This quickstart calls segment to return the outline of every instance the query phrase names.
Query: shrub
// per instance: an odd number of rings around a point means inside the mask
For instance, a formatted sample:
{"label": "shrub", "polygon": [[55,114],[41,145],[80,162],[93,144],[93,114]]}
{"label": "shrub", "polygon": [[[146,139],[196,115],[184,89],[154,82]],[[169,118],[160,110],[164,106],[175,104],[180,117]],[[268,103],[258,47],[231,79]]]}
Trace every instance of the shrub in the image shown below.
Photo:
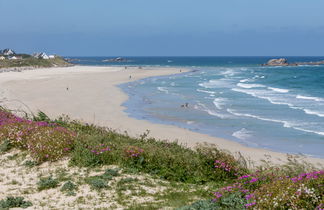
{"label": "shrub", "polygon": [[324,171],[316,171],[308,173],[303,173],[295,177],[281,176],[282,172],[278,171],[275,173],[272,171],[258,171],[255,173],[242,176],[238,178],[234,184],[222,188],[217,192],[214,193],[214,201],[221,204],[224,203],[224,199],[236,194],[237,200],[241,199],[245,199],[245,204],[243,203],[246,208],[267,209],[275,209],[279,208],[286,209],[314,209],[319,206],[320,206],[324,196]]}
{"label": "shrub", "polygon": [[0,200],[0,209],[18,208],[26,208],[32,206],[32,203],[28,201],[25,201],[23,197],[7,197],[6,199]]}
{"label": "shrub", "polygon": [[218,209],[219,205],[211,200],[200,200],[195,202],[190,205],[181,207],[182,208],[178,208],[175,210],[211,210]]}
{"label": "shrub", "polygon": [[24,166],[32,168],[33,167],[38,165],[39,163],[34,161],[28,160],[23,163]]}
{"label": "shrub", "polygon": [[118,169],[107,169],[103,175],[104,176],[113,176],[111,177],[115,176],[119,176],[118,170],[119,171]]}
{"label": "shrub", "polygon": [[42,178],[40,180],[37,184],[38,186],[38,190],[41,191],[46,189],[55,188],[57,187],[59,183],[57,179],[53,179],[51,175],[50,177]]}
{"label": "shrub", "polygon": [[62,127],[40,127],[30,135],[27,141],[28,149],[31,153],[34,158],[40,162],[48,160],[53,161],[60,159],[71,151],[73,146],[75,135],[74,133]]}
{"label": "shrub", "polygon": [[94,177],[90,177],[86,179],[86,182],[90,185],[92,189],[99,190],[103,189],[108,187],[107,180],[100,176],[92,176]]}
{"label": "shrub", "polygon": [[68,182],[65,182],[61,188],[61,191],[67,193],[65,194],[71,196],[75,195],[75,192],[73,191],[77,190],[78,187],[71,181],[66,181]]}
{"label": "shrub", "polygon": [[90,185],[92,189],[99,190],[103,189],[104,188],[108,188],[108,184],[107,183],[108,181],[113,179],[113,176],[117,176],[119,175],[117,170],[107,169],[104,174],[95,176],[88,177],[85,181]]}
{"label": "shrub", "polygon": [[11,145],[9,140],[4,140],[0,145],[0,153],[3,153],[8,151],[14,146]]}
{"label": "shrub", "polygon": [[35,159],[40,162],[48,160],[53,161],[57,160],[61,158],[68,153],[69,153],[73,146],[76,134],[65,128],[57,126],[56,124],[50,123],[44,121],[40,122],[35,122],[15,116],[5,111],[0,110],[0,143],[3,145],[11,146],[29,150]]}

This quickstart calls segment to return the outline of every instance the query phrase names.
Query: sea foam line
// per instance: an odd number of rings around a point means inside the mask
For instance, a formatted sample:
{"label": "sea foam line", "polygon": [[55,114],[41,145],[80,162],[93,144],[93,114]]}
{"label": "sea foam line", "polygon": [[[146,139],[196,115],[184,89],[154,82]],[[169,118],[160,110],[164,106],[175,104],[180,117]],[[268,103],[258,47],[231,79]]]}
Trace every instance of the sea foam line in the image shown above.
{"label": "sea foam line", "polygon": [[252,88],[261,88],[266,86],[259,84],[251,84],[241,83],[237,83],[237,86],[240,87],[249,89]]}
{"label": "sea foam line", "polygon": [[206,112],[210,115],[213,116],[215,116],[222,119],[227,119],[228,117],[227,115],[221,114],[209,109],[208,108],[205,104],[199,103],[193,107],[197,110],[198,110]]}
{"label": "sea foam line", "polygon": [[[242,89],[233,88],[232,90],[238,92],[244,93],[252,96],[257,98],[264,99],[268,101],[272,104],[279,105],[286,105],[290,108],[292,109],[299,110],[303,111],[305,114],[318,116],[319,117],[324,117],[324,113],[317,111],[312,110],[304,107],[300,107],[288,102],[283,101],[279,101],[272,98],[268,96],[263,96],[259,95],[255,92],[252,92],[248,90]],[[262,95],[264,95],[263,93]]]}
{"label": "sea foam line", "polygon": [[324,137],[324,132],[311,130],[303,128],[297,127],[294,123],[287,121],[283,120],[271,119],[262,117],[255,115],[249,114],[239,113],[231,109],[227,109],[228,112],[236,116],[246,117],[258,119],[264,121],[279,123],[283,124],[283,127],[287,128],[291,128],[297,130],[306,132],[310,133],[314,133],[319,135],[323,135]]}
{"label": "sea foam line", "polygon": [[296,98],[299,99],[308,100],[312,100],[318,102],[324,101],[324,99],[322,98],[317,97],[305,96],[301,95],[297,95]]}
{"label": "sea foam line", "polygon": [[276,92],[283,93],[287,93],[290,91],[286,89],[275,88],[271,87],[268,87],[268,89]]}

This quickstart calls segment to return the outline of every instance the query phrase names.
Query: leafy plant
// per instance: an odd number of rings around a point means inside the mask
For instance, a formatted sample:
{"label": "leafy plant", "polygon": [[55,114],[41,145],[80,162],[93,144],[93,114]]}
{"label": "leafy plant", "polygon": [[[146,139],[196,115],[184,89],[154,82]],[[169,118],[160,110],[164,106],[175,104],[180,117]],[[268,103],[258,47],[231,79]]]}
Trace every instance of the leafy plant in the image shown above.
{"label": "leafy plant", "polygon": [[195,202],[190,205],[181,207],[176,209],[177,210],[214,210],[219,208],[219,205],[211,200],[200,200]]}
{"label": "leafy plant", "polygon": [[15,208],[26,208],[32,206],[32,203],[28,201],[25,201],[23,197],[7,197],[6,199],[0,200],[0,209],[4,209]]}
{"label": "leafy plant", "polygon": [[78,188],[76,184],[75,185],[72,181],[69,181],[65,182],[61,188],[61,191],[66,193],[67,195],[71,196],[75,195],[75,192],[74,191],[78,189],[76,188]]}
{"label": "leafy plant", "polygon": [[3,153],[8,151],[13,147],[10,142],[9,140],[4,140],[0,145],[0,153]]}
{"label": "leafy plant", "polygon": [[47,189],[54,188],[56,188],[57,187],[59,183],[57,179],[53,179],[51,175],[50,177],[40,178],[40,180],[37,184],[39,192],[40,191]]}
{"label": "leafy plant", "polygon": [[99,190],[103,189],[108,187],[107,180],[99,176],[92,176],[94,177],[90,177],[86,179],[86,182],[90,185],[92,189]]}

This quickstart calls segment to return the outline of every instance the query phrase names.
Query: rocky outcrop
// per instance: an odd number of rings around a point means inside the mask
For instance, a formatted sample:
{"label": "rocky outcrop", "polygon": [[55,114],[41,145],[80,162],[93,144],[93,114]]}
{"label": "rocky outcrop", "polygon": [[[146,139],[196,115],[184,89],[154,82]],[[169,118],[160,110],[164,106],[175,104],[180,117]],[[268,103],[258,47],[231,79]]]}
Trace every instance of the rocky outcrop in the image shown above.
{"label": "rocky outcrop", "polygon": [[321,61],[303,62],[289,63],[287,59],[283,58],[278,58],[280,59],[273,59],[269,60],[266,64],[262,64],[262,66],[292,66],[309,65],[324,65],[324,61]]}
{"label": "rocky outcrop", "polygon": [[288,59],[282,58],[278,58],[280,59],[273,59],[269,60],[266,64],[263,65],[270,66],[288,66],[289,64],[287,60]]}

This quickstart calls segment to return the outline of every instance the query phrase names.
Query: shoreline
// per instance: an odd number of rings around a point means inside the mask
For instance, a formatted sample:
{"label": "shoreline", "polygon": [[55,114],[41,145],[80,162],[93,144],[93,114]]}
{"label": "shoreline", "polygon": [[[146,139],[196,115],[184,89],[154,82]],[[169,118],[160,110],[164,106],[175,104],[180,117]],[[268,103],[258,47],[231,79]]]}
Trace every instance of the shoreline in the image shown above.
{"label": "shoreline", "polygon": [[[101,126],[108,127],[121,133],[126,132],[131,136],[137,137],[147,130],[151,130],[149,136],[162,140],[176,141],[189,147],[194,147],[198,143],[203,143],[214,144],[219,148],[229,151],[234,155],[239,151],[245,158],[253,160],[257,166],[264,160],[270,161],[275,164],[285,163],[287,159],[287,155],[283,153],[257,148],[248,147],[234,141],[218,138],[170,125],[157,124],[144,120],[140,120],[129,117],[125,111],[126,107],[121,105],[128,99],[128,95],[124,92],[118,86],[122,84],[149,77],[168,75],[180,73],[178,67],[144,67],[140,69],[133,67],[123,68],[125,67],[118,67],[72,66],[74,67],[43,68],[19,72],[5,72],[1,74],[0,81],[0,104],[12,109],[21,109],[27,111],[31,110],[35,112],[40,109],[51,117],[56,117],[66,114],[72,118]],[[305,156],[301,159],[314,164],[324,164],[324,159],[308,157]],[[190,71],[182,68],[182,73]]]}

